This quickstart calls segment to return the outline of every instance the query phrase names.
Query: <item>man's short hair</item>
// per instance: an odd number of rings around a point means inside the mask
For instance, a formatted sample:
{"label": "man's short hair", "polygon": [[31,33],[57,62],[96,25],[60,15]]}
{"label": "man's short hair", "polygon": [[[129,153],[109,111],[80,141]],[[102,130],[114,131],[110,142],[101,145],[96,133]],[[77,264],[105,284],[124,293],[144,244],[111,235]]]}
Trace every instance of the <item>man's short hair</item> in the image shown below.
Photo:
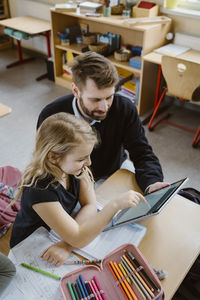
{"label": "man's short hair", "polygon": [[115,86],[117,84],[118,80],[118,75],[117,71],[115,67],[111,62],[111,61],[96,52],[89,51],[75,57],[71,63],[70,65],[72,72],[73,76],[73,80],[77,87],[81,90],[84,86],[86,84],[86,80],[89,78],[93,80],[96,84],[99,89]]}

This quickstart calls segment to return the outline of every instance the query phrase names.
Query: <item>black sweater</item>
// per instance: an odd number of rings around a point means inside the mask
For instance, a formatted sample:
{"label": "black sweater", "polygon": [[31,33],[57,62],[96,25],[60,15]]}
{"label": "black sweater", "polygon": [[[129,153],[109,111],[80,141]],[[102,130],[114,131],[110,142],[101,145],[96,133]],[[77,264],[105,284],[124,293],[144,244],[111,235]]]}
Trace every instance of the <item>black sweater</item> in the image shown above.
{"label": "black sweater", "polygon": [[[143,191],[150,185],[158,181],[163,181],[163,176],[161,167],[158,159],[153,152],[145,136],[144,129],[138,115],[137,109],[133,103],[128,99],[116,94],[114,97],[113,103],[107,117],[102,122],[97,122],[93,125],[96,129],[100,138],[100,144],[92,151],[91,158],[92,163],[91,167],[95,180],[104,177],[109,176],[117,170],[119,169],[122,163],[126,158],[125,149],[128,150],[131,159],[134,165],[136,174],[136,179],[138,184]],[[72,102],[74,97],[73,95],[66,95],[54,101],[45,107],[40,114],[37,125],[37,129],[45,118],[53,114],[60,112],[67,112],[73,114]]]}

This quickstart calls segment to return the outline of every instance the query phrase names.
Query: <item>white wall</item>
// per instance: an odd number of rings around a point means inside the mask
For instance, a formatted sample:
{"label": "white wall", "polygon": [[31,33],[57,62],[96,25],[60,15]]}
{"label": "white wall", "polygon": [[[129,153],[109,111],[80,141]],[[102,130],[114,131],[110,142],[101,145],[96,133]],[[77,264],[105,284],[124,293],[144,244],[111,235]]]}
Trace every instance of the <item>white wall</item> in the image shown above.
{"label": "white wall", "polygon": [[[52,6],[51,4],[41,3],[36,1],[24,0],[9,0],[10,9],[11,15],[11,17],[24,16],[31,16],[39,18],[50,21],[50,9]],[[39,37],[35,37],[28,40],[22,40],[22,47],[35,50],[42,53],[47,54],[46,38],[41,36],[37,36]]]}

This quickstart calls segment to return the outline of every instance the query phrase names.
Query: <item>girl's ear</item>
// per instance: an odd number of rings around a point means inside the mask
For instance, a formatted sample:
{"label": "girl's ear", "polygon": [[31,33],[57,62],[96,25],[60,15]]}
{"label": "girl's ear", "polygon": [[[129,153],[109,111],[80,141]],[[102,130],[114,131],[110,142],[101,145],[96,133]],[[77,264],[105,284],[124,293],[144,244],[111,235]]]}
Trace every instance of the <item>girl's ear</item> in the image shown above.
{"label": "girl's ear", "polygon": [[54,164],[58,163],[58,159],[59,161],[58,156],[58,155],[53,152],[50,151],[47,156],[49,160],[52,164]]}

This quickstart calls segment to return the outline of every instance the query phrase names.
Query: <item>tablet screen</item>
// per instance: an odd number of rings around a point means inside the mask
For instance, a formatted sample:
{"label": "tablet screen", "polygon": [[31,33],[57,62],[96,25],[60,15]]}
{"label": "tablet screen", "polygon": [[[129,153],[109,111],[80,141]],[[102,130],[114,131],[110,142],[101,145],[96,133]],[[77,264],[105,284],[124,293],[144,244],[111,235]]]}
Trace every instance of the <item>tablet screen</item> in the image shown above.
{"label": "tablet screen", "polygon": [[144,217],[149,214],[153,214],[159,212],[159,211],[166,202],[178,191],[181,186],[187,179],[188,178],[185,178],[174,183],[169,186],[163,188],[149,194],[145,195],[146,202],[140,201],[136,207],[134,207],[122,210],[121,212],[114,217],[113,224],[114,225],[130,221],[134,221],[134,220],[139,218]]}

